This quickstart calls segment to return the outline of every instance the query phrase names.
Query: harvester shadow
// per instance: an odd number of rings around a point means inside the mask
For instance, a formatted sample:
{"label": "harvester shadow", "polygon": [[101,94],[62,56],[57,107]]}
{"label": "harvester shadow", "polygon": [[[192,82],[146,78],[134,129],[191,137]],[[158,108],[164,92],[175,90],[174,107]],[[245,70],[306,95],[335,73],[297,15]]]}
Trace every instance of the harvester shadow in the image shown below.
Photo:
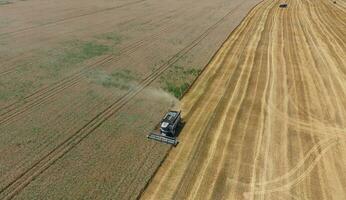
{"label": "harvester shadow", "polygon": [[186,123],[185,121],[181,120],[181,121],[177,127],[176,137],[180,137],[179,136]]}

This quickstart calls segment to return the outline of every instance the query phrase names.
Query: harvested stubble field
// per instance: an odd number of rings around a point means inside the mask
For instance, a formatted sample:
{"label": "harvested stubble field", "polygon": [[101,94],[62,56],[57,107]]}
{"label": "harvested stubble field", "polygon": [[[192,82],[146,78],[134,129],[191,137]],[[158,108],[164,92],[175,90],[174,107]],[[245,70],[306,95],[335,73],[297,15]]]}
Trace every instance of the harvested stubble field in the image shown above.
{"label": "harvested stubble field", "polygon": [[260,0],[190,0],[186,1],[158,0],[26,0],[8,0],[0,2],[0,199],[116,199],[132,199],[137,197],[157,168],[168,151],[169,146],[146,140],[145,136],[157,123],[165,111],[173,104],[199,73],[229,34],[249,11]]}
{"label": "harvested stubble field", "polygon": [[346,199],[346,2],[339,0],[335,2],[326,0],[287,0],[288,8],[283,9],[279,8],[280,1],[265,0],[254,8],[241,24],[231,35],[206,68],[181,102],[186,124],[181,134],[179,146],[171,151],[142,197],[142,199],[320,199]]}

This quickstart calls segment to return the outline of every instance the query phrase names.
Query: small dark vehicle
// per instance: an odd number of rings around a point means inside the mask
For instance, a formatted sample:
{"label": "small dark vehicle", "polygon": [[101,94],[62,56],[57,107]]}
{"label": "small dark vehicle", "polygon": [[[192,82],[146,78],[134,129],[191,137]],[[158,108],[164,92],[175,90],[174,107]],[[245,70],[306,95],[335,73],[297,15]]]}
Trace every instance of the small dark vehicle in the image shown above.
{"label": "small dark vehicle", "polygon": [[160,132],[158,133],[150,133],[147,137],[147,138],[155,140],[161,142],[174,145],[175,147],[178,143],[177,136],[179,127],[181,124],[181,112],[175,111],[169,111],[163,118],[160,123]]}
{"label": "small dark vehicle", "polygon": [[282,3],[278,6],[281,8],[287,8],[288,6],[288,4],[286,3]]}

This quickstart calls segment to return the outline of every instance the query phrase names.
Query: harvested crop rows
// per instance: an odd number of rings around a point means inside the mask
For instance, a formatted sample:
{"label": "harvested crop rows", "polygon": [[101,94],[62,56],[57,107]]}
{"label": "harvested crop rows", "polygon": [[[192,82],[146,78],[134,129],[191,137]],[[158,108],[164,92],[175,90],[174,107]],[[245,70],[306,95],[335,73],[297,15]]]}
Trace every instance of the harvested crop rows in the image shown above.
{"label": "harvested crop rows", "polygon": [[186,124],[180,136],[180,143],[177,148],[173,148],[143,194],[141,199],[346,199],[346,115],[346,1],[302,0],[287,0],[288,8],[280,9],[278,1],[265,0],[254,8],[240,25],[231,35],[211,61],[182,101],[182,109]]}

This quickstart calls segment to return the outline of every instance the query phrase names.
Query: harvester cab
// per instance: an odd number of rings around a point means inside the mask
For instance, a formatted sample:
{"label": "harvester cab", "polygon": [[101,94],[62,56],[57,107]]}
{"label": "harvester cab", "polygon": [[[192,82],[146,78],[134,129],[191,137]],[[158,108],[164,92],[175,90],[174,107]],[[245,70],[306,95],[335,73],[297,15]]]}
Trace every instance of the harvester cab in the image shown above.
{"label": "harvester cab", "polygon": [[160,128],[159,132],[153,132],[148,135],[147,138],[155,140],[161,142],[174,145],[175,147],[178,143],[177,137],[179,126],[180,128],[181,122],[181,112],[175,111],[169,111],[163,118],[160,123]]}

